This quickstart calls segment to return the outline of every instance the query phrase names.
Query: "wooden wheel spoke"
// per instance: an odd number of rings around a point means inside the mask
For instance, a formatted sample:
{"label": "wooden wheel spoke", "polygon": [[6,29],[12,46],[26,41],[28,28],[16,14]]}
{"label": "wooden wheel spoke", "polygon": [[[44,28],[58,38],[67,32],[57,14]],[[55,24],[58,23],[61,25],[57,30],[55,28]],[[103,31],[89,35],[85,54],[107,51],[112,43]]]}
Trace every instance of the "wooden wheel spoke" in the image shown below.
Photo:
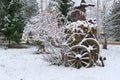
{"label": "wooden wheel spoke", "polygon": [[75,56],[69,54],[68,56],[67,54],[68,58],[72,58],[75,59]]}
{"label": "wooden wheel spoke", "polygon": [[99,54],[94,50],[90,51],[95,54]]}
{"label": "wooden wheel spoke", "polygon": [[68,60],[68,62],[72,62],[76,60],[77,59],[72,59]]}
{"label": "wooden wheel spoke", "polygon": [[75,65],[76,61],[76,59],[74,62],[69,65],[71,67]]}
{"label": "wooden wheel spoke", "polygon": [[88,54],[86,51],[85,53],[80,56],[82,57]]}
{"label": "wooden wheel spoke", "polygon": [[93,50],[99,50],[97,48],[93,48]]}
{"label": "wooden wheel spoke", "polygon": [[81,63],[81,61],[77,61],[76,63],[76,67],[79,68],[82,66]]}
{"label": "wooden wheel spoke", "polygon": [[93,45],[91,46],[94,48],[97,46]]}
{"label": "wooden wheel spoke", "polygon": [[87,40],[86,42],[86,46],[90,45],[89,44]]}
{"label": "wooden wheel spoke", "polygon": [[81,62],[86,65],[90,64],[82,60]]}
{"label": "wooden wheel spoke", "polygon": [[81,55],[82,54],[87,51],[84,49],[81,51]]}
{"label": "wooden wheel spoke", "polygon": [[91,58],[88,57],[83,57],[79,59],[83,60],[87,60]]}
{"label": "wooden wheel spoke", "polygon": [[72,50],[72,54],[76,55],[77,54],[73,51]]}
{"label": "wooden wheel spoke", "polygon": [[77,54],[81,53],[81,49],[79,48],[77,48]]}
{"label": "wooden wheel spoke", "polygon": [[93,50],[98,50],[97,46],[93,45],[92,44]]}

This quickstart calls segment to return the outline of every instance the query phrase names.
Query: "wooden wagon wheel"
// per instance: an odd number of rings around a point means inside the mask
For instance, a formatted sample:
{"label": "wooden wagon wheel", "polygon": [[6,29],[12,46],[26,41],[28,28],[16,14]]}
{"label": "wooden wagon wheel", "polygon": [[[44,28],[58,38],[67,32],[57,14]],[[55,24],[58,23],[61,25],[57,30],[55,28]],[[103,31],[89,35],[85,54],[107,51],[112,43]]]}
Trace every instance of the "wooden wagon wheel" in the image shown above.
{"label": "wooden wagon wheel", "polygon": [[86,38],[86,40],[83,40],[81,43],[81,45],[85,45],[90,51],[94,64],[98,59],[98,57],[100,49],[98,48],[100,48],[98,43],[95,39],[91,38]]}
{"label": "wooden wagon wheel", "polygon": [[81,68],[82,66],[85,67],[90,67],[92,62],[92,59],[90,54],[88,50],[85,46],[81,45],[76,45],[72,47],[71,48],[66,56],[66,63],[67,65],[72,67]]}

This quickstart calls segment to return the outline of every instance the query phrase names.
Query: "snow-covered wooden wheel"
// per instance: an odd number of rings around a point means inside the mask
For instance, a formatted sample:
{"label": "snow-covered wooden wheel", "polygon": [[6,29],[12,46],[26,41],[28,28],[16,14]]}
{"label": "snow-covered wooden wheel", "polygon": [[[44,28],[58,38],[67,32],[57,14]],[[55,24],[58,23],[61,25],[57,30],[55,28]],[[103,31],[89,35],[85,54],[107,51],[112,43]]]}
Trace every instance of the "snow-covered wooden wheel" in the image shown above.
{"label": "snow-covered wooden wheel", "polygon": [[72,47],[71,48],[68,53],[67,55],[66,53],[66,63],[67,65],[72,67],[81,68],[82,66],[88,68],[86,67],[90,67],[92,62],[92,59],[90,54],[88,50],[85,46],[81,45],[76,45]]}
{"label": "snow-covered wooden wheel", "polygon": [[97,43],[96,39],[91,38],[87,38],[81,42],[81,45],[85,45],[89,50],[92,57],[93,62],[95,63],[98,59],[98,57],[100,49],[98,48],[100,48],[98,42]]}

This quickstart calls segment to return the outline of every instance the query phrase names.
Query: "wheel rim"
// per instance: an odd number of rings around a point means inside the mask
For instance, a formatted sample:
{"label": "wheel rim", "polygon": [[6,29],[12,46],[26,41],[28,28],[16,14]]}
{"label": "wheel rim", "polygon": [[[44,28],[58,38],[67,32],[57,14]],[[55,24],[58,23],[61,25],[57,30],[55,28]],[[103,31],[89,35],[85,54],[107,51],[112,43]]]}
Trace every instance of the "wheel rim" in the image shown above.
{"label": "wheel rim", "polygon": [[86,47],[82,46],[75,46],[73,47],[72,47],[67,55],[67,60],[68,66],[79,68],[83,67],[81,66],[86,67],[90,67],[91,63],[91,57],[89,52]]}

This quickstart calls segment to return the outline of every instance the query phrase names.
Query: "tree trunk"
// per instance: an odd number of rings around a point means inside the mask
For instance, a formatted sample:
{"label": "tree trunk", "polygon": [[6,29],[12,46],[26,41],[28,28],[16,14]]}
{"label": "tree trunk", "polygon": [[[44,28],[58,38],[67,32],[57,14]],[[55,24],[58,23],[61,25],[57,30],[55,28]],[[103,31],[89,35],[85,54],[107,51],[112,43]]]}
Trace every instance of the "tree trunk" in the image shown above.
{"label": "tree trunk", "polygon": [[103,49],[107,49],[107,39],[105,37],[103,44]]}
{"label": "tree trunk", "polygon": [[11,45],[11,41],[9,39],[8,47],[12,46]]}
{"label": "tree trunk", "polygon": [[103,23],[102,21],[103,27],[104,39],[103,45],[103,49],[107,49],[107,37],[106,24],[106,4],[104,4],[103,7],[103,13],[102,14],[103,18],[102,16]]}

